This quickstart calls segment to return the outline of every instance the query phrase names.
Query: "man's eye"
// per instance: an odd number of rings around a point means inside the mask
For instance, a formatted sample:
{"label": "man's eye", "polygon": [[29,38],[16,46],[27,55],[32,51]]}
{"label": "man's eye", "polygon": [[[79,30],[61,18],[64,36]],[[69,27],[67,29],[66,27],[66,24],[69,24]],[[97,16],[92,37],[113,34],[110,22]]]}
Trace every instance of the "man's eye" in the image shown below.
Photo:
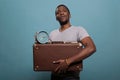
{"label": "man's eye", "polygon": [[56,15],[60,13],[58,12],[57,12]]}
{"label": "man's eye", "polygon": [[66,10],[62,12],[68,12]]}

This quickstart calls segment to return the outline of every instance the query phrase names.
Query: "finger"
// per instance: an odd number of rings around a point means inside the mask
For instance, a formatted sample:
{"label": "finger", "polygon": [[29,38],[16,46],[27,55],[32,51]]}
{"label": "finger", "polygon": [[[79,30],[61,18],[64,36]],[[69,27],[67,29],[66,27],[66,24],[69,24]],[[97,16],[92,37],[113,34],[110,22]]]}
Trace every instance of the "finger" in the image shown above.
{"label": "finger", "polygon": [[55,70],[56,73],[60,72],[59,71],[59,67],[60,69],[59,65]]}
{"label": "finger", "polygon": [[60,67],[57,71],[58,74],[59,72],[59,74],[63,72],[63,71]]}
{"label": "finger", "polygon": [[64,70],[62,65],[59,65],[56,69],[56,73],[64,73]]}

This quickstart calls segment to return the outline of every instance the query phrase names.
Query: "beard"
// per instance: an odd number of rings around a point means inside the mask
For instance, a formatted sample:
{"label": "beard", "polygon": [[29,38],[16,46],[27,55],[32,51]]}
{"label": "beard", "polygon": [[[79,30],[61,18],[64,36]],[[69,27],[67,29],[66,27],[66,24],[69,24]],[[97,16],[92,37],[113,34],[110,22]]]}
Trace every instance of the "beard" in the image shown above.
{"label": "beard", "polygon": [[68,20],[64,21],[59,21],[60,25],[64,25],[68,23],[70,21]]}

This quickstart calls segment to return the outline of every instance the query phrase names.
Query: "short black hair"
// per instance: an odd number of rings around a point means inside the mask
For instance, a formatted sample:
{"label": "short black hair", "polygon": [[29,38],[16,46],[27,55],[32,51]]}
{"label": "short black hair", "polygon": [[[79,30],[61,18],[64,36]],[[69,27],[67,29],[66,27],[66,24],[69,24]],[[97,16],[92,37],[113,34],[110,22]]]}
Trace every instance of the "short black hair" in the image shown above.
{"label": "short black hair", "polygon": [[61,4],[59,5],[58,5],[55,11],[55,15],[56,13],[57,8],[61,7],[62,6],[66,8],[70,15],[70,11],[66,5],[62,4]]}

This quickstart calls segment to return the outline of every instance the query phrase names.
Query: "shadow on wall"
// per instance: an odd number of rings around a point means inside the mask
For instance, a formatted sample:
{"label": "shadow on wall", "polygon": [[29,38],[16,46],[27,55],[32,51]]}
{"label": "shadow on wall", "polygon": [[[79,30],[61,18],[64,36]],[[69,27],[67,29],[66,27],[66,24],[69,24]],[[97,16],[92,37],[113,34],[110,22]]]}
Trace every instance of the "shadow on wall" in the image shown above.
{"label": "shadow on wall", "polygon": [[37,74],[35,76],[35,80],[50,80],[51,78],[51,73],[49,72],[34,72]]}

